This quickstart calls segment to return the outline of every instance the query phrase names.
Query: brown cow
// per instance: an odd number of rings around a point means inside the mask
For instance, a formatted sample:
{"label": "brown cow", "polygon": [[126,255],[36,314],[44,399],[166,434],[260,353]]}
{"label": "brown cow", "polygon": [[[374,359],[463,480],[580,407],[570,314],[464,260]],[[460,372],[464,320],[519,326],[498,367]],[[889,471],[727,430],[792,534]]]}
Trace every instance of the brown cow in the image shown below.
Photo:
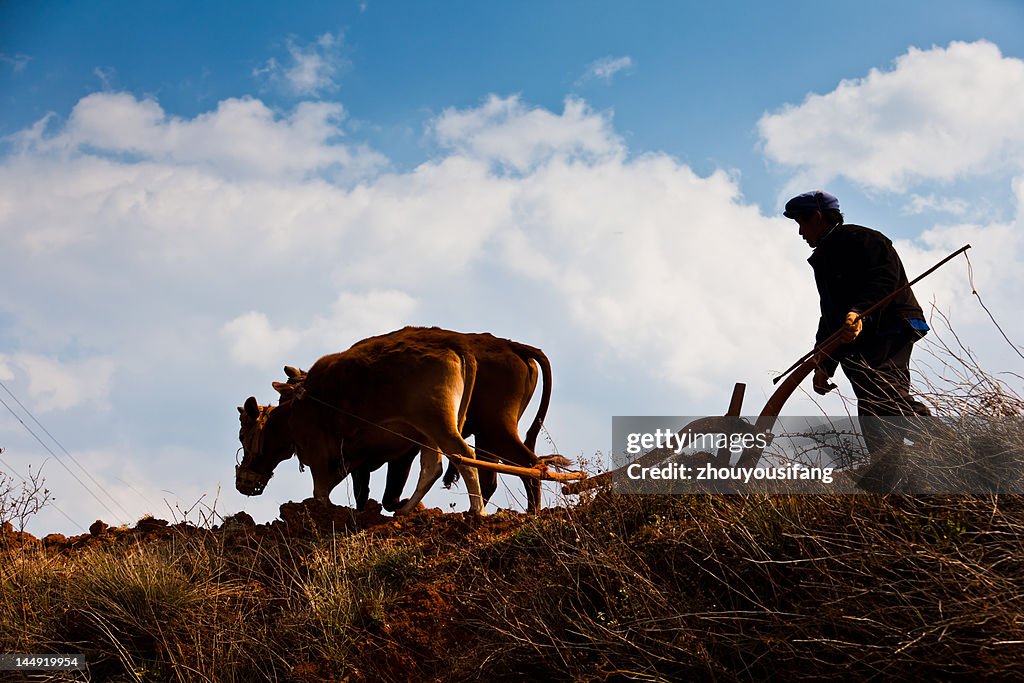
{"label": "brown cow", "polygon": [[[420,450],[418,445],[413,444],[399,458],[381,457],[382,454],[369,454],[365,463],[351,473],[356,511],[364,510],[369,499],[371,474],[385,464],[388,466],[385,487],[381,500],[381,505],[385,511],[394,512],[406,502],[401,497],[410,472],[412,463]],[[300,384],[305,378],[306,372],[295,367],[285,366],[284,371],[287,377],[287,385]],[[481,472],[481,485],[485,505],[490,497],[486,483],[486,472]],[[292,398],[293,392],[284,387],[280,389],[280,403]],[[445,476],[446,486],[450,476],[457,471],[451,462]],[[477,384],[479,387],[479,373]]]}
{"label": "brown cow", "polygon": [[[255,397],[249,397],[239,409],[241,426],[239,436],[243,444],[244,458],[236,468],[236,490],[248,496],[261,495],[277,466],[297,452],[289,422],[294,388],[274,382],[275,387],[283,393],[279,405],[258,406]],[[317,479],[327,477],[325,486],[333,489],[345,476],[330,474],[343,467],[343,460],[363,463],[352,472],[356,491],[356,510],[363,510],[368,499],[370,474],[384,464],[388,465],[387,482],[382,502],[384,509],[394,512],[406,502],[399,499],[407,480],[412,463],[419,451],[419,446],[405,444],[403,453],[393,451],[381,452],[379,444],[367,452],[360,452],[347,444],[327,469],[313,469],[315,495]],[[365,481],[365,495],[361,493],[362,486],[356,482]],[[404,445],[399,441],[395,446],[401,449]],[[300,464],[307,464],[300,456]]]}
{"label": "brown cow", "polygon": [[[536,443],[550,403],[551,389],[551,368],[547,356],[538,348],[485,333],[459,333],[435,327],[427,328],[407,327],[402,330],[357,343],[354,348],[361,344],[384,338],[393,339],[405,335],[442,342],[458,336],[477,360],[477,378],[462,436],[476,436],[475,450],[480,459],[490,461],[498,460],[522,467],[534,467],[541,461],[535,454]],[[531,400],[538,381],[538,373],[534,362],[539,366],[542,389],[538,411],[527,431],[525,441],[519,440],[518,423]],[[540,480],[524,477],[523,482],[527,496],[527,508],[531,511],[540,510]],[[479,470],[479,476],[485,504],[497,489],[497,474],[489,470]],[[390,460],[387,491],[398,481],[391,471],[399,463]],[[550,464],[568,465],[568,461],[560,456],[547,456],[543,461]],[[458,470],[450,464],[445,480],[446,487],[452,483]],[[365,475],[359,473],[359,480],[353,484],[361,488]],[[362,492],[357,490],[357,503]]]}
{"label": "brown cow", "polygon": [[[475,434],[481,455],[485,451],[513,464],[532,466],[540,461],[532,451],[550,398],[550,366],[540,350],[486,334],[465,335],[435,328],[407,328],[360,342],[344,353],[323,357],[297,385],[274,384],[283,395],[280,407],[259,407],[253,397],[240,409],[242,425],[240,437],[247,452],[235,482],[240,491],[251,495],[261,492],[277,463],[298,451],[301,461],[310,465],[314,478],[314,495],[324,500],[346,474],[364,465],[376,466],[408,456],[412,442],[427,444],[416,494],[402,509],[415,505],[440,473],[439,455],[432,444],[462,455],[467,444],[434,424],[423,423],[423,414],[439,419],[438,396],[454,396],[449,385],[458,384],[453,377],[425,371],[438,363],[437,355],[457,354],[463,363],[464,388],[471,369],[475,370],[476,390],[469,395],[469,407],[462,414],[462,434]],[[540,410],[528,433],[526,445],[519,440],[517,424],[530,399],[538,378],[533,360],[540,366],[545,378]],[[473,505],[477,509],[475,468],[462,468]],[[528,481],[529,509],[539,508],[539,482]],[[493,492],[497,480],[488,471],[486,498]],[[425,375],[434,384],[421,385]],[[467,397],[464,390],[458,408]],[[389,490],[393,485],[389,469]],[[284,399],[295,392],[294,400]]]}

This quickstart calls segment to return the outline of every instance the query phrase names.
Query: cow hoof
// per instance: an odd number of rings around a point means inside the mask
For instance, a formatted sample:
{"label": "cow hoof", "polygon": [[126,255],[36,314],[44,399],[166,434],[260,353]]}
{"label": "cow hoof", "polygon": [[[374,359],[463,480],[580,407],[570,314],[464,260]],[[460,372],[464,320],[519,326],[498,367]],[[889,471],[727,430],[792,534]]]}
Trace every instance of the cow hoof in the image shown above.
{"label": "cow hoof", "polygon": [[398,500],[384,501],[382,505],[383,509],[389,512],[395,513],[399,509],[408,504],[409,499]]}
{"label": "cow hoof", "polygon": [[401,506],[394,510],[394,516],[401,516],[409,514],[413,512],[426,509],[424,504],[422,502],[418,502],[414,505],[410,505],[410,500],[405,500]]}

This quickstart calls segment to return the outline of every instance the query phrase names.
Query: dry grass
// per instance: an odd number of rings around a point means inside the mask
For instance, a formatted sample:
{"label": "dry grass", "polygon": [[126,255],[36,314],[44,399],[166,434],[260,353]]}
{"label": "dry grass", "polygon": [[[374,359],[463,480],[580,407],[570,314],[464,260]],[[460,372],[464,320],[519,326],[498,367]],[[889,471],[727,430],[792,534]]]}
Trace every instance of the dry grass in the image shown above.
{"label": "dry grass", "polygon": [[603,494],[587,504],[534,517],[504,514],[479,523],[454,515],[420,513],[408,521],[340,536],[289,535],[261,526],[237,533],[176,531],[161,539],[105,544],[69,553],[26,547],[8,550],[0,568],[0,650],[10,652],[82,652],[90,664],[90,680],[403,680],[407,674],[424,680],[517,679],[527,676],[569,680],[676,680],[687,677],[745,680],[919,675],[1011,678],[1024,676],[1024,501],[1019,497],[747,496],[628,497]]}
{"label": "dry grass", "polygon": [[[600,494],[532,517],[508,512],[480,520],[431,510],[332,533],[291,509],[288,522],[256,527],[237,517],[216,530],[180,524],[153,534],[107,532],[79,547],[10,543],[0,548],[0,652],[77,652],[85,655],[90,670],[78,680],[183,681],[623,680],[668,681],[691,679],[730,681],[915,678],[1024,680],[1024,496],[777,495],[641,497]],[[1005,384],[981,372],[963,347],[936,343],[925,393],[937,414],[1021,418],[1024,404]]]}
{"label": "dry grass", "polygon": [[[568,680],[588,679],[677,680],[692,677],[725,680],[810,679],[908,675],[1003,677],[1024,676],[1024,546],[1024,505],[1019,497],[995,499],[836,496],[696,497],[679,498],[610,497],[573,512],[565,521],[538,529],[536,542],[510,537],[501,551],[514,557],[531,556],[520,572],[487,575],[489,591],[472,594],[467,604],[475,629],[490,634],[466,661],[484,661],[486,677],[507,680],[540,674]],[[495,595],[504,595],[502,611],[491,609]],[[493,549],[480,548],[479,562]]]}
{"label": "dry grass", "polygon": [[402,587],[419,575],[421,556],[416,541],[384,538],[377,541],[358,535],[331,536],[307,529],[291,535],[280,524],[275,528],[235,525],[208,531],[183,525],[148,539],[130,530],[89,539],[82,548],[44,547],[39,542],[6,547],[0,562],[0,651],[15,653],[82,653],[90,664],[87,680],[178,681],[293,680],[305,670],[311,681],[340,678],[358,644],[359,632],[385,619]]}

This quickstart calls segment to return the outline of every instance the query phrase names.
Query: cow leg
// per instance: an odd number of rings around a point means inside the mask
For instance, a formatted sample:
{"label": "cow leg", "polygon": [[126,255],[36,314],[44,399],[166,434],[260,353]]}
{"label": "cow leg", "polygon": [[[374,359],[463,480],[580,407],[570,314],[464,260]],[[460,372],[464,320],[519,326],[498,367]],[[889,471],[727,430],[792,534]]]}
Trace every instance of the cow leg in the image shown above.
{"label": "cow leg", "polygon": [[[489,431],[489,436],[486,447],[482,445],[479,447],[495,455],[505,463],[521,467],[535,467],[539,461],[538,457],[520,441],[518,434],[513,431],[514,427],[507,425],[502,425]],[[521,477],[526,493],[528,512],[535,513],[540,510],[541,502],[541,481],[530,477]]]}
{"label": "cow leg", "polygon": [[307,442],[302,442],[297,438],[297,451],[303,456],[302,460],[308,464],[313,480],[313,498],[327,505],[331,505],[330,494],[333,490],[348,474],[348,469],[342,466],[328,455],[340,450],[340,444],[333,443],[331,439],[322,438]]}
{"label": "cow leg", "polygon": [[[426,413],[421,424],[423,436],[430,442],[430,447],[421,449],[421,474],[415,494],[398,512],[406,512],[416,505],[441,475],[441,453],[455,454],[470,459],[475,459],[475,453],[459,433],[465,425],[469,403],[476,377],[477,366],[474,356],[458,356],[457,364],[462,376],[462,387],[455,381],[449,385],[450,393],[446,396],[438,396],[439,402],[434,405],[439,409],[434,414]],[[470,497],[470,511],[480,516],[486,514],[483,503],[478,474],[476,468],[456,464],[465,484]],[[450,401],[446,406],[444,399]]]}
{"label": "cow leg", "polygon": [[[498,481],[497,475],[494,471],[483,469],[475,468],[478,473],[483,501],[485,506],[490,500],[496,490]],[[447,469],[445,473],[444,480],[445,488],[450,488],[451,484],[457,481],[461,475],[460,471],[454,461],[449,461]]]}
{"label": "cow leg", "polygon": [[[475,384],[478,367],[474,356],[462,357],[464,365],[464,387],[459,400],[456,425],[444,434],[439,434],[436,442],[445,452],[460,455],[465,458],[475,459],[475,452],[463,438],[461,433],[465,426],[471,397]],[[464,480],[470,499],[470,511],[476,515],[481,516],[486,514],[481,488],[478,468],[462,465],[457,463],[456,465]]]}
{"label": "cow leg", "polygon": [[471,466],[457,465],[465,482],[467,491],[470,498],[470,511],[478,516],[482,516],[486,515],[481,488],[478,469]]}
{"label": "cow leg", "polygon": [[[481,469],[477,469],[484,506],[489,502],[496,490],[498,481],[497,473],[491,470]],[[477,458],[489,461],[494,461],[494,458],[482,454],[489,454],[494,452],[493,445],[478,436],[475,449]],[[454,468],[454,462],[449,466]]]}
{"label": "cow leg", "polygon": [[540,511],[541,503],[541,480],[528,477],[521,477],[527,496],[527,510],[531,513],[536,513]]}
{"label": "cow leg", "polygon": [[411,497],[400,507],[395,511],[396,515],[406,514],[412,511],[442,474],[441,453],[433,445],[421,447],[420,454],[421,469],[416,489]]}
{"label": "cow leg", "polygon": [[[313,496],[317,500],[329,505],[333,505],[330,500],[330,494],[349,474],[347,469],[334,466],[324,466],[318,467],[310,465],[314,481]],[[369,479],[369,472],[367,472],[366,492],[361,503],[365,504],[368,497]],[[358,497],[359,493],[357,488],[356,495],[357,510],[360,505]]]}
{"label": "cow leg", "polygon": [[388,463],[385,491],[382,497],[382,505],[385,510],[393,513],[406,502],[401,500],[401,496],[409,475],[413,461],[418,453],[419,447],[412,447],[404,456]]}
{"label": "cow leg", "polygon": [[371,470],[370,466],[364,464],[352,472],[352,480],[356,509],[358,511],[364,510],[369,497],[370,487]]}
{"label": "cow leg", "polygon": [[332,505],[330,498],[331,491],[343,480],[345,475],[340,475],[337,470],[318,468],[311,467],[314,485],[313,488],[313,498],[327,505]]}
{"label": "cow leg", "polygon": [[485,506],[489,502],[496,490],[498,481],[496,472],[489,470],[483,470],[477,469],[480,484],[482,499]]}

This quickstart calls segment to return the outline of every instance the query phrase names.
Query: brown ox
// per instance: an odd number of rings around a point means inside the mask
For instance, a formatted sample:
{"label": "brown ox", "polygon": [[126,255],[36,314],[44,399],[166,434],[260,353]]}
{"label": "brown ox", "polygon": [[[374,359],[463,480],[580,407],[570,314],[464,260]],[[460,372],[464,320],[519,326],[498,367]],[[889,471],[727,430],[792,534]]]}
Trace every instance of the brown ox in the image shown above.
{"label": "brown ox", "polygon": [[[352,472],[354,494],[357,512],[364,510],[369,497],[370,475],[386,463],[388,467],[385,489],[381,501],[382,507],[389,512],[394,512],[405,503],[401,496],[409,475],[412,463],[419,451],[419,445],[411,445],[404,454],[394,459],[385,454],[374,453],[366,454],[364,464]],[[245,434],[250,440],[259,433],[261,421],[265,421],[272,406],[258,406],[254,397],[250,397],[239,410],[241,424],[240,437],[245,443]],[[273,472],[262,475],[253,470],[251,459],[249,466],[243,470],[240,466],[236,471],[236,489],[247,495],[260,495]],[[306,375],[305,371],[286,365],[284,371],[287,378],[287,385],[297,385],[302,383]],[[275,381],[274,385],[281,395],[279,405],[291,400],[295,386],[282,386]],[[450,466],[446,479],[454,470],[454,466]],[[483,483],[485,504],[488,496]],[[254,450],[250,447],[247,452]],[[332,465],[339,466],[339,462]]]}
{"label": "brown ox", "polygon": [[[479,457],[530,467],[541,461],[532,451],[550,400],[550,365],[541,350],[487,334],[462,334],[434,328],[409,328],[359,342],[346,352],[320,359],[305,378],[289,368],[290,385],[274,383],[282,395],[281,405],[260,407],[252,397],[239,409],[242,426],[240,437],[247,452],[236,478],[236,488],[250,496],[261,492],[276,465],[298,450],[300,461],[310,466],[314,480],[314,496],[324,500],[345,475],[354,471],[362,479],[355,481],[357,504],[365,502],[369,472],[386,462],[390,465],[384,503],[393,510],[419,442],[428,445],[421,463],[421,475],[416,494],[402,508],[403,512],[416,504],[440,473],[440,458],[432,444],[461,455],[462,436],[476,435]],[[457,353],[466,367],[475,366],[475,380],[458,441],[446,433],[447,447],[441,443],[435,426],[432,436],[423,425],[417,425],[398,407],[436,399],[437,387],[418,386],[422,364],[442,350]],[[529,429],[525,445],[519,438],[517,425],[532,396],[538,378],[535,361],[543,372],[544,384],[539,412]],[[539,509],[539,481],[524,478],[530,510]],[[496,489],[496,475],[486,470],[481,473],[483,503]],[[462,469],[474,504],[475,470]],[[374,405],[383,422],[372,424],[363,402]],[[323,424],[335,425],[330,435],[321,434]],[[361,378],[357,387],[350,384],[356,374]],[[332,399],[348,401],[349,409]],[[565,461],[554,456],[545,461]],[[389,411],[382,405],[395,403]],[[335,450],[333,441],[343,440]]]}

